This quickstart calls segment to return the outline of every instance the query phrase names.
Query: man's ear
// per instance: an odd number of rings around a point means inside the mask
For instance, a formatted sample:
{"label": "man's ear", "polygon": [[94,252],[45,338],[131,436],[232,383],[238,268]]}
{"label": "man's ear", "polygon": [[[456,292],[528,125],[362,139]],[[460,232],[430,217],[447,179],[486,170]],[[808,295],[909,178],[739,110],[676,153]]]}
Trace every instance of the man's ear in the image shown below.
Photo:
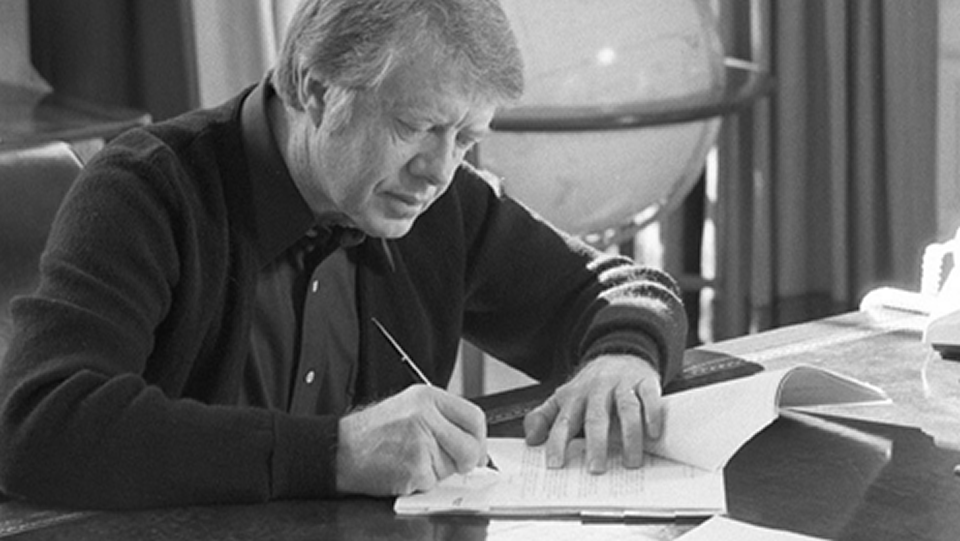
{"label": "man's ear", "polygon": [[298,89],[298,96],[302,109],[309,115],[314,126],[319,126],[322,120],[324,108],[324,97],[326,90],[325,86],[313,75],[312,70],[305,69],[300,79],[300,83]]}

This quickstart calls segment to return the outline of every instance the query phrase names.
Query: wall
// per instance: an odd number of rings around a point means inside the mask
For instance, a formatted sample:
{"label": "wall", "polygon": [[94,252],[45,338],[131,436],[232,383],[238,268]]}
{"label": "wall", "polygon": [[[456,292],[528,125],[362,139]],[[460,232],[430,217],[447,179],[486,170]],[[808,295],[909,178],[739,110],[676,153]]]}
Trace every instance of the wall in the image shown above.
{"label": "wall", "polygon": [[953,236],[960,224],[960,0],[940,0],[940,39],[938,118],[937,209],[938,239],[944,240]]}

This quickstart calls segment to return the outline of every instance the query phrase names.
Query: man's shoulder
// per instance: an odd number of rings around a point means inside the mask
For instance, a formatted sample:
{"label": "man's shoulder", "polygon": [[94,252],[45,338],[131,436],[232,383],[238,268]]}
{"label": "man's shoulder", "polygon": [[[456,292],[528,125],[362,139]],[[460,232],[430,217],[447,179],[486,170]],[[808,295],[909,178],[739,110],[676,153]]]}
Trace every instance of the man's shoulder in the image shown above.
{"label": "man's shoulder", "polygon": [[[168,148],[177,155],[189,155],[203,154],[212,156],[240,152],[241,142],[239,114],[239,99],[235,99],[214,108],[193,110],[172,118],[144,127],[140,136],[153,137],[155,141]],[[234,159],[240,154],[234,154]]]}
{"label": "man's shoulder", "polygon": [[456,173],[456,180],[455,185],[462,185],[466,188],[471,189],[489,189],[499,198],[503,193],[503,187],[502,178],[493,172],[489,170],[478,167],[468,162],[464,162],[458,169]]}
{"label": "man's shoulder", "polygon": [[238,106],[233,100],[215,108],[194,110],[172,118],[127,131],[110,141],[85,167],[87,176],[100,176],[104,173],[115,173],[125,171],[144,182],[158,181],[163,184],[177,183],[181,181],[193,182],[203,178],[205,183],[214,178],[236,178],[244,166],[242,140],[237,116]]}

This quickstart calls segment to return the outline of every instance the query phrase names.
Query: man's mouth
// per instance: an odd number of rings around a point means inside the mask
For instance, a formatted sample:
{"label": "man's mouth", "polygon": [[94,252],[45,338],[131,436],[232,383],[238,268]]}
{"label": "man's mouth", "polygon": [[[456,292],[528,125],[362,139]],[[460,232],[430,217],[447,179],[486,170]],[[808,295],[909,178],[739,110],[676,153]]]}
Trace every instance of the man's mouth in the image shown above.
{"label": "man's mouth", "polygon": [[399,202],[406,206],[420,208],[427,204],[427,199],[404,193],[393,192],[389,192],[388,195],[390,198]]}
{"label": "man's mouth", "polygon": [[385,194],[387,201],[391,201],[390,206],[399,218],[407,219],[419,215],[428,206],[429,202],[428,198],[400,192],[386,192]]}

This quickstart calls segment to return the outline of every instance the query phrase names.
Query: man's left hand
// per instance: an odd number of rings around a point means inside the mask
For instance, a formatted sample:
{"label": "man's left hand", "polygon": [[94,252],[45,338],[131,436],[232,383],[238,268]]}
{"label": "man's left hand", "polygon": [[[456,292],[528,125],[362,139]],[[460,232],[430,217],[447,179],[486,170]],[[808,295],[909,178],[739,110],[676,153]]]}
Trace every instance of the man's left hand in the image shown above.
{"label": "man's left hand", "polygon": [[619,426],[619,435],[622,439],[623,463],[626,468],[637,468],[643,464],[643,443],[645,437],[659,439],[663,425],[663,417],[660,376],[648,361],[631,355],[605,355],[592,360],[571,380],[557,389],[545,402],[527,414],[523,422],[528,445],[546,444],[547,468],[562,468],[565,462],[565,452],[569,441],[583,430],[586,440],[586,462],[590,473],[602,473],[606,471],[609,440]]}

